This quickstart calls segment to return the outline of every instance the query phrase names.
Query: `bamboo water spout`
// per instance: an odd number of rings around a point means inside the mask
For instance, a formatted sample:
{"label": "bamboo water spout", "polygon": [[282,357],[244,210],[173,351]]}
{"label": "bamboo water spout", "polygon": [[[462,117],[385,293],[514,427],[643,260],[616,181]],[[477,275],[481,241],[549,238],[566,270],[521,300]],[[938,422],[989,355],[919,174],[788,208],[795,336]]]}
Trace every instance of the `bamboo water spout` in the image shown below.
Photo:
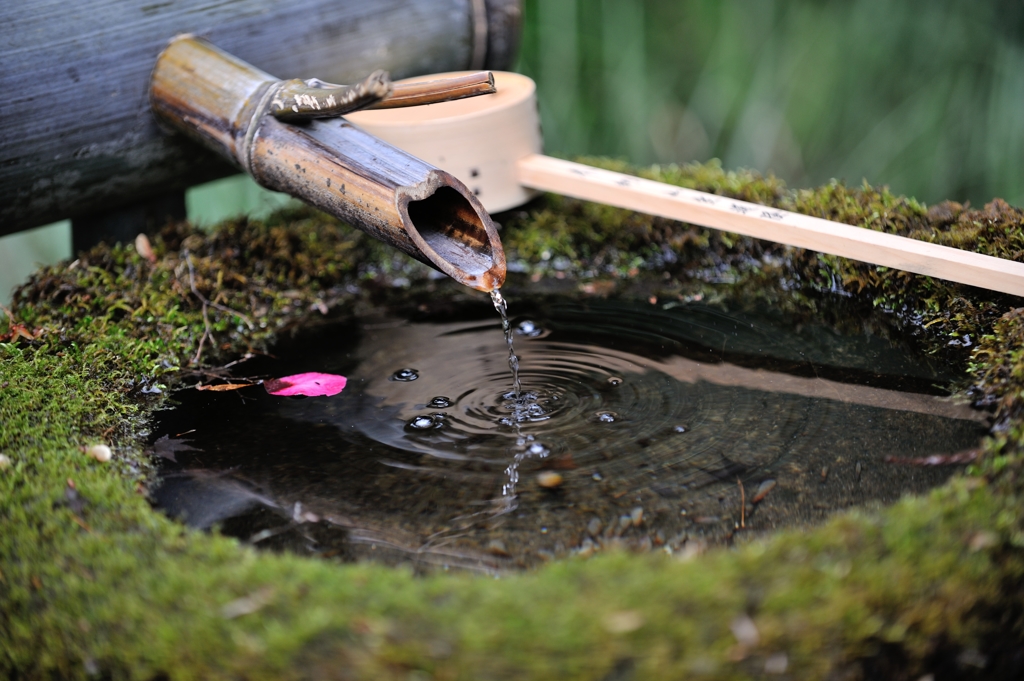
{"label": "bamboo water spout", "polygon": [[281,81],[197,38],[184,36],[174,39],[157,61],[151,83],[151,105],[159,117],[227,157],[266,188],[291,194],[337,217],[473,288],[489,291],[502,285],[506,271],[505,256],[494,224],[476,197],[456,177],[374,137],[336,116],[356,109],[376,105],[444,101],[494,90],[488,73],[453,82],[447,80],[434,87],[393,87],[385,73],[376,73],[354,86],[338,86],[318,81]]}

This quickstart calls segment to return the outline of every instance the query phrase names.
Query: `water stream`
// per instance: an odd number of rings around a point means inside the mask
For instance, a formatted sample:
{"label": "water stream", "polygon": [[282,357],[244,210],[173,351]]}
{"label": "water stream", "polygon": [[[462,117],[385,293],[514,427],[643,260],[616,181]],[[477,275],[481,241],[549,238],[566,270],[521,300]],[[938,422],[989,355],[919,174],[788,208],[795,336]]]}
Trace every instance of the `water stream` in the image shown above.
{"label": "water stream", "polygon": [[534,437],[523,433],[520,422],[543,416],[545,412],[533,393],[523,393],[519,373],[519,360],[514,349],[514,333],[507,312],[507,304],[499,289],[495,289],[490,293],[492,302],[500,317],[503,332],[508,348],[508,363],[511,370],[512,384],[512,391],[503,396],[505,409],[511,414],[498,420],[499,424],[514,427],[517,436],[515,443],[509,452],[510,462],[505,470],[506,480],[502,487],[500,511],[509,512],[516,510],[516,488],[519,481],[519,469],[523,462],[533,456],[543,457],[550,453],[544,445],[534,441]]}
{"label": "water stream", "polygon": [[[350,383],[333,398],[274,398],[258,387],[232,393],[183,391],[179,408],[165,414],[154,435],[182,436],[192,448],[166,469],[156,501],[170,513],[200,527],[214,526],[258,545],[348,559],[497,570],[611,548],[682,550],[819,520],[839,508],[926,490],[956,470],[891,462],[974,448],[987,428],[978,413],[941,396],[951,375],[872,335],[842,336],[827,328],[794,323],[768,310],[678,302],[665,303],[524,296],[498,335],[490,306],[442,301],[412,312],[406,307],[332,321],[284,341],[269,356],[239,367],[239,374],[277,376],[313,370],[345,374]],[[494,295],[495,308],[506,313],[503,298]]]}
{"label": "water stream", "polygon": [[508,363],[511,370],[513,399],[518,403],[521,397],[521,384],[519,376],[519,361],[514,348],[514,336],[507,312],[507,304],[499,289],[495,288],[490,293],[492,302],[501,319],[502,329],[508,348]]}

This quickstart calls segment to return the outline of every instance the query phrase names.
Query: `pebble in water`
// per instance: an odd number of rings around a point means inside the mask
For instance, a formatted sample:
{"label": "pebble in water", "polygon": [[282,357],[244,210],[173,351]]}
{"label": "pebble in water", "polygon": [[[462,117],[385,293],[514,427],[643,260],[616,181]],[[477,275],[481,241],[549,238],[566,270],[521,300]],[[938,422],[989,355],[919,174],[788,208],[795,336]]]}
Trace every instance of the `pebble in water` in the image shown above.
{"label": "pebble in water", "polygon": [[588,537],[584,539],[577,551],[577,555],[582,558],[588,558],[595,553],[598,547],[594,541]]}
{"label": "pebble in water", "polygon": [[763,500],[768,494],[777,484],[774,479],[765,479],[759,486],[751,501],[754,505]]}
{"label": "pebble in water", "polygon": [[554,489],[560,487],[564,481],[563,476],[556,472],[552,471],[543,471],[537,475],[538,484],[542,487],[548,489]]}
{"label": "pebble in water", "polygon": [[417,370],[408,368],[403,368],[398,370],[392,375],[390,380],[394,381],[403,382],[416,381],[419,377]]}
{"label": "pebble in water", "polygon": [[511,555],[506,547],[505,543],[499,539],[491,539],[486,548],[487,552],[491,554],[503,557],[507,557]]}

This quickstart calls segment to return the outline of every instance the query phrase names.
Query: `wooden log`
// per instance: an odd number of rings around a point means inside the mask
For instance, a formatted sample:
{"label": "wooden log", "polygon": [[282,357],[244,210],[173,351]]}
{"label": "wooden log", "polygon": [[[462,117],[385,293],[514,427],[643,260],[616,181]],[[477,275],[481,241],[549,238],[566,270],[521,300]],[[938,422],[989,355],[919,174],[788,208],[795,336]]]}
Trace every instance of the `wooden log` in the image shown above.
{"label": "wooden log", "polygon": [[170,39],[180,33],[197,33],[262,69],[284,76],[354,82],[381,68],[398,78],[447,70],[509,67],[518,41],[519,0],[375,0],[295,0],[286,4],[269,0],[239,0],[228,3],[200,0],[130,4],[117,0],[3,2],[0,17],[0,88],[5,94],[0,104],[0,222],[0,235],[67,217],[75,217],[113,209],[235,172],[232,166],[187,140],[163,135],[150,111],[147,92],[154,61]]}

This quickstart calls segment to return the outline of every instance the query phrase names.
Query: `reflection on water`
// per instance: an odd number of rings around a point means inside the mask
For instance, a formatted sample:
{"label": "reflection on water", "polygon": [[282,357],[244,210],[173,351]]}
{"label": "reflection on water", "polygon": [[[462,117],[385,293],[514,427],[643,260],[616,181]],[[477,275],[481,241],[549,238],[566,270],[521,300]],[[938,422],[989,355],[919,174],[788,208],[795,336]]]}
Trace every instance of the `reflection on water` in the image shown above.
{"label": "reflection on water", "polygon": [[510,389],[507,346],[490,306],[470,305],[452,315],[412,322],[385,316],[337,321],[283,344],[262,364],[244,370],[277,375],[316,370],[348,375],[348,388],[334,398],[273,398],[258,388],[238,393],[182,392],[182,407],[167,415],[156,434],[189,432],[194,452],[179,455],[180,468],[168,469],[156,502],[197,527],[221,524],[224,530],[259,543],[350,558],[377,556],[386,561],[499,569],[611,545],[678,550],[751,532],[814,520],[837,508],[929,488],[950,471],[889,464],[883,458],[950,453],[975,446],[985,429],[973,411],[935,395],[947,376],[874,337],[843,338],[823,328],[786,328],[762,314],[723,312],[710,306],[556,300],[520,303],[514,323],[523,391],[518,403]]}

